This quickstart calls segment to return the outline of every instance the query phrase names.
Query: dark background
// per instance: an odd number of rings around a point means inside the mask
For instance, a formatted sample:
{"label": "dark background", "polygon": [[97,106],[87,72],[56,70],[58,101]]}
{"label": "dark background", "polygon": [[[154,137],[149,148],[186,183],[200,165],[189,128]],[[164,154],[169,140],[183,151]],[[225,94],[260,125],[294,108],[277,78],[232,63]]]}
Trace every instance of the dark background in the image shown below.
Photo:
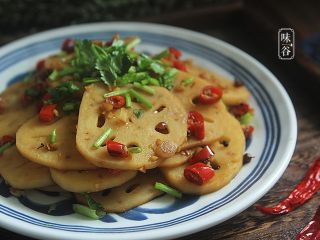
{"label": "dark background", "polygon": [[[295,185],[300,181],[315,158],[320,155],[320,114],[319,109],[320,97],[320,19],[319,15],[320,1],[301,1],[295,0],[289,1],[219,0],[114,0],[72,1],[0,0],[0,46],[22,37],[44,30],[62,26],[82,23],[104,21],[141,21],[161,23],[183,27],[205,33],[223,40],[236,46],[245,51],[257,59],[275,74],[288,92],[295,106],[298,122],[298,139],[296,149],[291,162],[288,168],[280,180],[259,202],[262,205],[276,203],[282,198],[288,195]],[[235,217],[219,225],[204,231],[182,238],[183,240],[214,239],[267,239],[294,239],[296,235],[311,219],[319,204],[319,193],[304,205],[293,212],[283,216],[277,217],[264,216],[256,211],[253,206]],[[289,27],[294,28],[296,35],[296,55],[294,60],[288,61],[282,61],[278,59],[277,48],[277,38],[278,28]],[[30,239],[0,228],[0,235],[2,239]]]}

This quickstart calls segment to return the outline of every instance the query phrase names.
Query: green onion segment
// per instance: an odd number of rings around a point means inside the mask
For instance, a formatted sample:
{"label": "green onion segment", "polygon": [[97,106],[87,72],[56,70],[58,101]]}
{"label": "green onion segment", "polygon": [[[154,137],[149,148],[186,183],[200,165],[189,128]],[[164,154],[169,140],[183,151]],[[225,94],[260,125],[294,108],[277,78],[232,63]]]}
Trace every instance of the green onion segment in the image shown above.
{"label": "green onion segment", "polygon": [[97,149],[101,147],[101,146],[106,140],[109,136],[111,134],[112,130],[113,129],[110,128],[106,129],[96,141],[93,145],[93,147],[97,148]]}
{"label": "green onion segment", "polygon": [[156,189],[157,189],[166,193],[177,198],[182,198],[182,193],[162,183],[158,182],[156,182],[154,186],[155,188]]}
{"label": "green onion segment", "polygon": [[55,144],[57,142],[57,138],[56,129],[53,129],[53,130],[50,135],[50,142],[51,144]]}

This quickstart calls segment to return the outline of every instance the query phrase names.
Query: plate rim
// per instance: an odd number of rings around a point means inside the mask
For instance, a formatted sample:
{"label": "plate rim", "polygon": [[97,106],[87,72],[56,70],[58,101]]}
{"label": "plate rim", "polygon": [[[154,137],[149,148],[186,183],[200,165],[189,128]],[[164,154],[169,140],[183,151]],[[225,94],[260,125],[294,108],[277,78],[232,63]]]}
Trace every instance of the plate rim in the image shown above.
{"label": "plate rim", "polygon": [[[173,234],[169,232],[167,235],[159,237],[154,235],[153,239],[168,239],[168,237],[177,237],[199,231],[220,223],[236,215],[250,206],[259,199],[279,180],[289,163],[294,150],[297,137],[297,121],[293,105],[287,93],[284,88],[278,80],[267,68],[254,58],[243,51],[228,43],[211,36],[201,33],[183,28],[160,24],[137,22],[101,22],[97,23],[82,24],[63,27],[53,29],[37,33],[14,41],[5,45],[0,48],[0,58],[2,58],[5,54],[29,41],[36,41],[39,37],[50,39],[50,35],[72,29],[76,32],[82,32],[80,31],[94,26],[97,27],[101,27],[101,31],[106,30],[106,27],[117,26],[124,26],[128,27],[128,25],[135,26],[139,25],[147,32],[154,32],[146,30],[151,28],[164,29],[170,29],[170,31],[178,31],[190,35],[197,35],[208,40],[208,42],[213,41],[219,45],[229,49],[247,60],[247,61],[256,66],[263,72],[264,72],[274,85],[280,92],[286,104],[286,108],[291,117],[289,123],[291,131],[290,134],[291,144],[285,152],[285,156],[286,160],[274,175],[273,179],[260,189],[259,198],[253,197],[249,200],[247,204],[218,222],[214,222],[214,224],[204,224],[196,229],[190,229],[186,231],[185,230]],[[9,230],[14,231],[20,230],[24,234],[33,237],[43,237],[43,234],[35,234],[35,232],[30,229],[16,229],[20,226],[11,226],[9,223],[7,226]],[[29,224],[29,225],[43,229],[43,227],[32,225],[34,224]],[[58,231],[63,232],[56,229],[49,229],[54,232]],[[1,218],[0,220],[1,225],[5,227]],[[56,236],[61,237],[62,235]]]}

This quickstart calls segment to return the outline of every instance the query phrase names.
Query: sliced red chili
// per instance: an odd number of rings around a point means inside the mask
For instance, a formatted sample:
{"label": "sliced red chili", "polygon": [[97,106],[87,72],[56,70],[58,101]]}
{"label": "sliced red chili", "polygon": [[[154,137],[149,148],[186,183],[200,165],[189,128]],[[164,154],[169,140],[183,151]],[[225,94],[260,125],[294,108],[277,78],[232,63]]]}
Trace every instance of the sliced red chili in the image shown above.
{"label": "sliced red chili", "polygon": [[319,206],[313,218],[301,232],[296,236],[296,240],[315,240],[320,239],[320,206]]}
{"label": "sliced red chili", "polygon": [[172,47],[168,48],[168,49],[172,55],[174,55],[175,58],[178,59],[181,57],[182,53],[181,51],[175,48]]}
{"label": "sliced red chili", "polygon": [[106,100],[106,101],[112,104],[114,109],[118,109],[124,107],[124,106],[126,102],[125,101],[125,97],[123,96],[118,95],[120,96],[116,96],[108,97]]}
{"label": "sliced red chili", "polygon": [[55,104],[49,104],[51,105],[42,106],[41,110],[40,108],[39,117],[39,121],[44,122],[50,122],[54,119],[55,115],[54,114],[54,110],[56,109],[57,105]]}
{"label": "sliced red chili", "polygon": [[196,139],[200,140],[204,139],[205,135],[204,119],[201,113],[194,111],[190,111],[188,115],[188,122],[187,120],[188,128],[188,132],[189,132],[192,137],[193,135]]}
{"label": "sliced red chili", "polygon": [[290,212],[296,208],[300,206],[308,200],[320,190],[320,157],[314,161],[314,162],[303,179],[295,188],[288,197],[283,200],[278,204],[272,207],[263,207],[257,204],[256,208],[262,212],[262,213],[276,215],[284,214]]}
{"label": "sliced red chili", "polygon": [[213,169],[209,166],[203,163],[199,162],[189,166],[184,170],[184,177],[189,181],[193,183],[198,185],[202,185],[206,183],[212,178],[214,177],[215,173]]}
{"label": "sliced red chili", "polygon": [[173,63],[173,67],[177,69],[182,71],[187,72],[187,68],[186,68],[185,64],[178,60],[173,60],[172,65]]}
{"label": "sliced red chili", "polygon": [[242,126],[243,131],[245,136],[246,141],[247,140],[251,138],[254,131],[254,127],[250,125],[246,125],[248,126]]}
{"label": "sliced red chili", "polygon": [[36,71],[39,71],[43,69],[45,65],[45,60],[43,59],[44,60],[39,60],[36,65]]}
{"label": "sliced red chili", "polygon": [[240,103],[242,104],[231,106],[229,109],[230,113],[234,115],[234,116],[239,118],[240,117],[250,111],[250,107],[249,104],[245,103]]}
{"label": "sliced red chili", "polygon": [[9,142],[13,142],[15,138],[11,135],[6,135],[2,136],[0,143],[0,145],[1,145],[5,144]]}
{"label": "sliced red chili", "polygon": [[220,88],[212,86],[207,86],[205,87],[204,87],[200,95],[198,100],[200,104],[205,104],[205,105],[209,104],[213,104],[219,101],[221,98],[223,94],[223,92]]}
{"label": "sliced red chili", "polygon": [[61,49],[66,52],[69,53],[70,53],[74,52],[74,48],[76,43],[74,39],[70,39],[69,38],[65,39],[62,45]]}
{"label": "sliced red chili", "polygon": [[114,157],[125,158],[129,156],[128,150],[126,146],[127,145],[122,144],[112,140],[108,140],[106,143],[106,146],[108,151],[110,155]]}
{"label": "sliced red chili", "polygon": [[203,161],[208,159],[214,155],[214,153],[209,146],[206,146],[199,151],[200,152],[195,153],[192,157],[188,159],[188,162],[192,164],[194,163]]}

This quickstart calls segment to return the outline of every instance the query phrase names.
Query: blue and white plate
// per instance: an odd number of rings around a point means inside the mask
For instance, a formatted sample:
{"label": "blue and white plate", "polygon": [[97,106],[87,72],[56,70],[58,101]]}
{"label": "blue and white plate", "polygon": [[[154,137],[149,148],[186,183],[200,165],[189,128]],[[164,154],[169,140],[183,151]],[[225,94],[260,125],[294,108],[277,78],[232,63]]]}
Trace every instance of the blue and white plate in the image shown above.
{"label": "blue and white plate", "polygon": [[249,207],[266,193],[277,181],[281,177],[289,162],[295,146],[297,131],[296,118],[293,106],[286,92],[274,75],[256,60],[240,50],[224,42],[209,36],[180,28],[153,24],[121,22],[117,23],[105,23],[89,24],[67,27],[41,33],[19,40],[0,48],[0,90],[4,89],[11,83],[20,79],[27,73],[33,69],[37,60],[56,52],[65,38],[110,39],[116,32],[123,37],[135,35],[140,36],[142,43],[138,50],[155,53],[169,46],[182,50],[185,58],[193,58],[195,63],[229,77],[242,80],[251,92],[253,97],[251,103],[256,111],[254,122],[255,130],[252,142],[246,151],[255,156],[253,161],[243,167],[238,175],[224,188],[214,193],[199,197],[187,197],[181,200],[176,200],[167,196],[161,197],[130,211],[120,214],[109,214],[100,221],[94,221],[72,213],[70,206],[72,199],[66,194],[49,194],[45,192],[35,191],[28,192],[27,196],[16,198],[10,195],[6,186],[3,182],[0,187],[0,226],[31,237],[46,239],[123,239],[168,239],[185,235],[211,227],[232,217]]}

